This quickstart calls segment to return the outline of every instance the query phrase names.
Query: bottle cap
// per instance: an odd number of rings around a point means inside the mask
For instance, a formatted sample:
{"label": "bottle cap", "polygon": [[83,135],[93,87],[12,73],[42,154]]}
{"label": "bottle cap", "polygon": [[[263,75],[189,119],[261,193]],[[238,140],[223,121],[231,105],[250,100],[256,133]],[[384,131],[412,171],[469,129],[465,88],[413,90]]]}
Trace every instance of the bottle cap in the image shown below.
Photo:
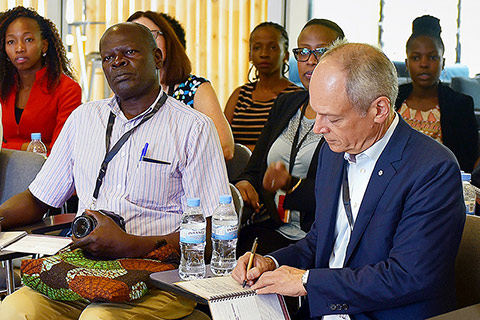
{"label": "bottle cap", "polygon": [[222,204],[228,204],[232,202],[232,198],[231,195],[221,195],[219,198],[219,202]]}
{"label": "bottle cap", "polygon": [[188,198],[187,201],[187,206],[190,207],[199,207],[200,205],[200,198]]}
{"label": "bottle cap", "polygon": [[462,181],[470,181],[471,179],[471,175],[472,174],[463,172],[461,173]]}
{"label": "bottle cap", "polygon": [[31,139],[34,140],[34,139],[37,140],[41,140],[41,133],[31,133]]}

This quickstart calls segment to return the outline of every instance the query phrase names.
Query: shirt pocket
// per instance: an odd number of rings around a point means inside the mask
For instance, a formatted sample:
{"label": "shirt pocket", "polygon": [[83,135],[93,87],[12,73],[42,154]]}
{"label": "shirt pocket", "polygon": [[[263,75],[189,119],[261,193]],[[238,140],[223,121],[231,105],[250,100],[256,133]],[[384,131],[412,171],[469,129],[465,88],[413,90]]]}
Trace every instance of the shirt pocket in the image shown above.
{"label": "shirt pocket", "polygon": [[154,163],[143,161],[139,161],[138,165],[128,182],[126,200],[135,205],[145,208],[162,211],[175,211],[180,208],[180,198],[183,194],[181,176],[177,171],[175,164]]}

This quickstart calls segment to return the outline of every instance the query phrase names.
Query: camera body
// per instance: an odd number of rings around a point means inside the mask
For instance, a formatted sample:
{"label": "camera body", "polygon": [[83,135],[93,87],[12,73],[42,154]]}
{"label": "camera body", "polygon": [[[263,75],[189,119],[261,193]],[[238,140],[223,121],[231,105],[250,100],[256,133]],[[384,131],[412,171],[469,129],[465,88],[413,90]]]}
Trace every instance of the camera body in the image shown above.
{"label": "camera body", "polygon": [[[71,230],[72,228],[72,234],[77,238],[82,238],[86,236],[94,230],[97,225],[97,220],[92,216],[88,215],[84,212],[73,220]],[[125,231],[125,222],[123,218],[119,215],[113,212],[105,210],[98,210],[103,214],[109,217],[118,225]]]}

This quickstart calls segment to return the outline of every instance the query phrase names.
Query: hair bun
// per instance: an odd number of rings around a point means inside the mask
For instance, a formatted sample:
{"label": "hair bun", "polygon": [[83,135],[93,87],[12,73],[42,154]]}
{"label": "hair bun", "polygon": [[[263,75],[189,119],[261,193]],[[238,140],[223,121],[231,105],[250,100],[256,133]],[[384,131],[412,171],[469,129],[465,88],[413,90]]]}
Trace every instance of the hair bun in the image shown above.
{"label": "hair bun", "polygon": [[441,30],[440,21],[438,18],[428,15],[423,15],[425,16],[418,17],[413,21],[412,32],[414,34],[431,34],[440,37]]}

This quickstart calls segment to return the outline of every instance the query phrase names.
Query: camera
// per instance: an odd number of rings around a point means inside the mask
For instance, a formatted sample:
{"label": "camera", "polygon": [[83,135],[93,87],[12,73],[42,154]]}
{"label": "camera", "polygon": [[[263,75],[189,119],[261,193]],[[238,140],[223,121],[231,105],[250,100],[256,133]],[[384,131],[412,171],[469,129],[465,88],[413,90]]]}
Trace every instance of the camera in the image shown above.
{"label": "camera", "polygon": [[[72,234],[77,238],[82,238],[86,236],[94,230],[97,225],[97,220],[93,216],[87,215],[84,211],[82,214],[74,219],[72,223]],[[118,225],[125,231],[125,222],[123,218],[119,215],[107,210],[98,210],[103,214],[109,217]]]}

